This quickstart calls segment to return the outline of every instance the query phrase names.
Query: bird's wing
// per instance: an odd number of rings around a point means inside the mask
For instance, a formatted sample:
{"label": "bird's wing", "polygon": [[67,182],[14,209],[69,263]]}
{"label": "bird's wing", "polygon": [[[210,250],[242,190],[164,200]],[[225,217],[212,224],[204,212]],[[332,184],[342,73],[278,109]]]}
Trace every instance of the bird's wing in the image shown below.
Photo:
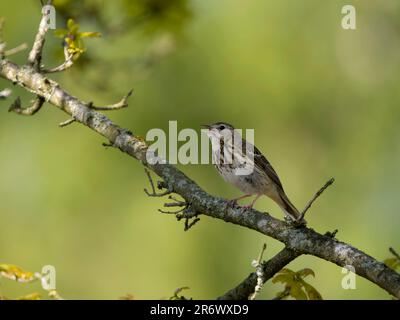
{"label": "bird's wing", "polygon": [[272,166],[262,153],[254,146],[254,162],[255,166],[261,168],[274,183],[283,190],[283,187],[281,182],[276,172]]}

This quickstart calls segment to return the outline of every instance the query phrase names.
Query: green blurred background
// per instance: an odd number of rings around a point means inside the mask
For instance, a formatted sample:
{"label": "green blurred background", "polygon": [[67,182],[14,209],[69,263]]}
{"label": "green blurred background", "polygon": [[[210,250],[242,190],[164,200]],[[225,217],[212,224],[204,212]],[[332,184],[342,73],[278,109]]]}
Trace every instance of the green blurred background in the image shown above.
{"label": "green blurred background", "polygon": [[[116,101],[132,87],[134,92],[129,108],[108,114],[113,121],[143,137],[152,128],[168,129],[168,120],[177,120],[179,128],[199,128],[199,124],[217,121],[231,122],[238,128],[255,128],[255,143],[272,162],[293,202],[301,208],[327,179],[334,175],[336,182],[311,209],[307,219],[311,228],[323,233],[339,228],[338,237],[381,260],[390,256],[388,246],[399,247],[400,135],[400,41],[400,3],[396,0],[372,1],[266,0],[207,0],[173,1],[171,6],[142,14],[147,1],[114,1],[65,1],[56,1],[58,27],[65,27],[67,16],[75,17],[83,31],[101,31],[104,37],[85,41],[87,51],[73,68],[61,74],[51,76],[73,95],[100,105]],[[142,190],[149,184],[141,165],[122,153],[102,147],[103,138],[77,124],[60,129],[57,124],[67,119],[67,115],[47,104],[35,117],[23,117],[7,112],[11,99],[0,103],[0,262],[15,264],[33,272],[48,264],[56,266],[58,291],[66,299],[116,299],[130,292],[136,299],[168,298],[177,287],[190,286],[184,294],[195,299],[214,298],[237,284],[252,271],[251,262],[258,254],[264,241],[268,246],[266,257],[271,257],[283,247],[281,243],[252,231],[205,217],[188,233],[172,216],[157,213],[163,201],[147,197]],[[343,290],[341,268],[312,256],[302,256],[288,266],[294,270],[310,266],[317,274],[310,281],[326,299],[390,299],[389,294],[358,276],[356,290]],[[0,15],[5,18],[5,38],[10,48],[25,41],[31,46],[40,18],[40,2],[16,0],[0,2]],[[227,198],[239,195],[239,191],[225,184],[210,164],[179,167],[209,193]],[[56,66],[61,60],[61,41],[48,33],[44,56],[46,66]],[[26,285],[0,280],[0,294],[12,297],[40,290],[39,284]],[[341,28],[341,6],[352,3],[357,9],[357,31],[348,31]],[[279,208],[265,197],[255,206],[282,219]],[[268,282],[259,298],[269,299],[282,289],[282,285]],[[9,87],[27,104],[32,95],[0,79],[0,88]],[[25,63],[26,51],[10,58],[15,62]]]}

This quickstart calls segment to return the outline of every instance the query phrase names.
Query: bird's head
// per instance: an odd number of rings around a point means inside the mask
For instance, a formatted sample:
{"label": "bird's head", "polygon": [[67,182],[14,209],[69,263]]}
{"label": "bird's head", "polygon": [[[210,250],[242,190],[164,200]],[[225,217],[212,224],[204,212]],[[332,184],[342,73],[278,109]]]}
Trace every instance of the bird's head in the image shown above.
{"label": "bird's head", "polygon": [[202,125],[203,128],[207,129],[206,133],[210,138],[221,139],[227,136],[227,135],[231,136],[235,130],[233,126],[227,123],[223,122],[216,122],[216,123],[208,125]]}

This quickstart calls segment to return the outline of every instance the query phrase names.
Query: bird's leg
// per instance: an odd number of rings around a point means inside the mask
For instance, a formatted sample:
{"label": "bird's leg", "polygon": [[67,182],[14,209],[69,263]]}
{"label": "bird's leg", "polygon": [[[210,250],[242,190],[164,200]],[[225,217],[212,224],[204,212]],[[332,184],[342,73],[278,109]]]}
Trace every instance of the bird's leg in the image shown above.
{"label": "bird's leg", "polygon": [[251,194],[245,194],[245,195],[229,200],[228,201],[228,206],[233,208],[234,207],[237,205],[237,201],[251,196]]}
{"label": "bird's leg", "polygon": [[242,212],[246,211],[247,210],[252,209],[255,203],[262,195],[263,194],[257,194],[257,195],[253,201],[248,205],[243,206],[242,208]]}

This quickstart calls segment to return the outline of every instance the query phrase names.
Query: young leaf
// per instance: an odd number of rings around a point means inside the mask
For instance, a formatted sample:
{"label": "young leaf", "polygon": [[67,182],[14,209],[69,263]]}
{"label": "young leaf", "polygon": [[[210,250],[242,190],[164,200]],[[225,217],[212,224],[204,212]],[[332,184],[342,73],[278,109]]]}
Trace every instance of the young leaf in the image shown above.
{"label": "young leaf", "polygon": [[37,293],[30,293],[32,294],[28,294],[24,296],[18,297],[17,300],[41,300],[41,295]]}
{"label": "young leaf", "polygon": [[14,265],[4,264],[0,264],[0,275],[9,279],[20,281],[32,281],[34,278],[34,273],[25,271],[19,267]]}
{"label": "young leaf", "polygon": [[309,268],[305,268],[301,270],[296,273],[302,278],[305,278],[306,276],[311,275],[314,277],[315,277],[315,274],[313,270]]}
{"label": "young leaf", "polygon": [[315,274],[313,270],[308,268],[303,269],[296,272],[286,268],[285,269],[280,270],[272,280],[273,284],[274,283],[280,282],[285,284],[285,290],[277,294],[276,299],[283,299],[288,297],[289,295],[297,300],[322,300],[322,297],[318,291],[312,286],[303,279],[311,274],[315,278]]}
{"label": "young leaf", "polygon": [[308,299],[311,300],[322,300],[322,297],[320,293],[312,286],[304,281],[303,282],[303,286],[308,296]]}
{"label": "young leaf", "polygon": [[297,300],[307,300],[307,296],[305,292],[303,290],[301,283],[297,282],[295,282],[291,285],[290,290],[290,295]]}
{"label": "young leaf", "polygon": [[85,52],[85,47],[82,38],[88,38],[101,37],[101,34],[98,32],[79,32],[80,26],[74,20],[70,18],[67,22],[67,29],[58,29],[53,32],[56,37],[63,38],[63,43],[67,48],[68,52],[73,55],[74,60],[78,59],[81,54]]}
{"label": "young leaf", "polygon": [[394,270],[398,270],[396,269],[400,268],[400,260],[396,257],[392,257],[394,258],[389,258],[385,260],[384,261],[385,264],[390,268]]}

